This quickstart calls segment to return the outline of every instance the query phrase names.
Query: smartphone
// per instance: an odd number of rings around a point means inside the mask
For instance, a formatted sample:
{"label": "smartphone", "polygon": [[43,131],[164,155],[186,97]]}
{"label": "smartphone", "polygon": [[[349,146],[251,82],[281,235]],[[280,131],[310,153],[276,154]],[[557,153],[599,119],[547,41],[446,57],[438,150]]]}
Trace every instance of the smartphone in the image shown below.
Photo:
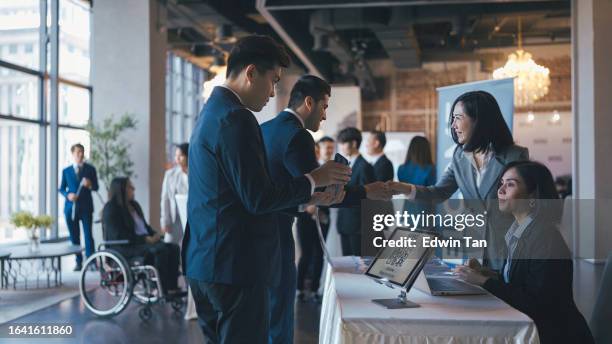
{"label": "smartphone", "polygon": [[[349,162],[345,157],[338,153],[336,153],[334,157],[334,161],[341,164],[348,166],[349,166],[350,163]],[[342,191],[343,190],[343,186],[339,184],[335,184],[337,185],[333,185],[334,194],[336,195]]]}
{"label": "smartphone", "polygon": [[334,161],[342,164],[348,166],[349,164],[349,162],[345,157],[338,153],[336,153],[334,157]]}

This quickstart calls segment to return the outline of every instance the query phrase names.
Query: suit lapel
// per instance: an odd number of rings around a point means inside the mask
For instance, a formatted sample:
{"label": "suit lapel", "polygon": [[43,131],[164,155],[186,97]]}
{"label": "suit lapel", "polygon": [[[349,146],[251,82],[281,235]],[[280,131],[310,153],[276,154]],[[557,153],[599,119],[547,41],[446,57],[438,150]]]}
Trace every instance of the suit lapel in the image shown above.
{"label": "suit lapel", "polygon": [[461,155],[462,162],[461,160],[457,165],[461,168],[459,168],[461,173],[465,178],[456,178],[461,179],[465,181],[467,189],[473,194],[471,195],[463,195],[465,199],[469,199],[473,197],[479,197],[478,188],[476,187],[475,172],[473,171],[473,167],[471,162],[469,158],[463,153]]}
{"label": "suit lapel", "polygon": [[76,172],[74,168],[74,166],[70,166],[69,171],[70,174],[78,184],[79,180],[79,177]]}
{"label": "suit lapel", "polygon": [[491,189],[498,184],[499,179],[499,175],[502,171],[504,167],[502,160],[498,155],[494,155],[489,162],[484,175],[482,177],[481,183],[478,191],[482,199],[486,198]]}
{"label": "suit lapel", "polygon": [[[534,219],[525,229],[523,233],[517,243],[517,245],[513,254],[513,259],[515,262],[511,264],[510,270],[508,275],[511,280],[513,273],[517,266],[516,261],[522,259],[524,249],[526,244],[529,240],[530,233],[535,222]],[[530,258],[532,257],[527,257]]]}

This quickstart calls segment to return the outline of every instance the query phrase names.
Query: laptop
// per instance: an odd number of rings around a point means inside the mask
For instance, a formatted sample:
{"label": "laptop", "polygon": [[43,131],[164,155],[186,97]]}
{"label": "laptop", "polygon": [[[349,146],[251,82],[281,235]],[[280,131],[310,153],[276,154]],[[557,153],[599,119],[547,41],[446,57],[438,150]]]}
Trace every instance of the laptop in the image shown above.
{"label": "laptop", "polygon": [[[423,271],[435,251],[418,244],[413,247],[386,247],[380,250],[367,269],[365,275],[373,279],[378,283],[392,288],[396,287],[405,288],[407,293],[413,287],[435,296],[466,295],[474,295],[487,294],[484,289],[459,280],[453,276],[449,275],[450,269],[429,274]],[[436,233],[418,230],[410,230],[398,227],[393,232],[389,239],[393,241],[406,241],[410,239],[417,243],[421,243],[424,236],[436,236]]]}
{"label": "laptop", "polygon": [[450,268],[437,264],[431,267],[432,263],[431,261],[429,264],[425,265],[419,274],[414,284],[417,289],[435,296],[475,295],[480,295],[488,293],[483,288],[470,284],[459,279],[451,272]]}

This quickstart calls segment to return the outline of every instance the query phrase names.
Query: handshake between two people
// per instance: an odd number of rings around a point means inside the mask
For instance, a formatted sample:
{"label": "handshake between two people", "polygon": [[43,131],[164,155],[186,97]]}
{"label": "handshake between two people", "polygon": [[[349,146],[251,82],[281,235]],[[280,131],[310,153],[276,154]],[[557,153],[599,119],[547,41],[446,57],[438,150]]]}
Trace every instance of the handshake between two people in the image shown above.
{"label": "handshake between two people", "polygon": [[[314,182],[316,187],[326,187],[322,192],[314,192],[308,205],[324,206],[328,206],[342,202],[346,194],[344,187],[350,180],[352,171],[350,167],[334,161],[329,161],[309,173]],[[384,182],[379,181],[364,185],[367,199],[389,201],[394,195],[403,194],[410,194],[413,185],[394,181]]]}

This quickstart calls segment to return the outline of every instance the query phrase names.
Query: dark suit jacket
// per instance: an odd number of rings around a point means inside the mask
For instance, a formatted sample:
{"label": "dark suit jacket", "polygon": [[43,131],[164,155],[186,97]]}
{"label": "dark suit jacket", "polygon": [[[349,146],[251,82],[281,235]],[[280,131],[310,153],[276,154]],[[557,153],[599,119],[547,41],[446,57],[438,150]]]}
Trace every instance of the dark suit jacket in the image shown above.
{"label": "dark suit jacket", "polygon": [[[361,225],[361,214],[360,207],[354,208],[341,208],[338,212],[337,226],[339,234],[347,234],[356,235],[361,232],[360,223]],[[352,173],[350,182],[346,185],[349,187],[355,187],[359,185],[364,185],[375,181],[374,170],[372,166],[360,155],[356,160],[352,168]]]}
{"label": "dark suit jacket", "polygon": [[[315,152],[315,142],[310,133],[302,125],[298,118],[290,112],[282,111],[274,118],[262,124],[261,128],[264,140],[270,175],[274,180],[287,181],[310,172],[319,167]],[[366,197],[365,190],[362,185],[345,186],[346,194],[345,199],[339,204],[334,205],[331,207],[356,207],[360,205],[360,200]],[[283,225],[292,222],[292,217],[298,215],[297,206],[289,209],[284,209],[281,215]]]}
{"label": "dark suit jacket", "polygon": [[215,87],[196,123],[190,142],[189,167],[188,220],[182,251],[186,274],[190,278],[205,282],[238,285],[268,284],[277,285],[280,254],[278,230],[274,212],[308,202],[311,195],[311,184],[305,176],[300,176],[284,181],[273,180],[270,175],[260,127],[254,115],[242,105],[234,93],[224,87]]}
{"label": "dark suit jacket", "polygon": [[[104,207],[102,217],[104,241],[117,240],[128,240],[131,245],[145,244],[144,236],[135,235],[134,227],[135,225],[133,220],[128,212],[113,201],[109,201]],[[140,206],[136,201],[132,201],[131,203],[137,213],[143,220],[149,234],[147,235],[154,235],[154,231],[145,220],[143,212]]]}
{"label": "dark suit jacket", "polygon": [[83,187],[76,203],[78,213],[83,214],[89,214],[93,212],[93,207],[92,190],[97,191],[99,187],[96,170],[93,166],[84,162],[78,176],[77,176],[73,166],[71,165],[63,169],[60,186],[58,190],[65,198],[64,212],[68,214],[72,213],[73,202],[69,201],[67,197],[69,193],[77,193],[78,188],[83,178],[87,178],[91,181],[92,185],[91,189]]}
{"label": "dark suit jacket", "polygon": [[375,180],[384,182],[388,181],[393,180],[394,176],[394,169],[393,165],[389,159],[388,159],[384,153],[376,162],[373,166],[374,170]]}
{"label": "dark suit jacket", "polygon": [[534,320],[542,343],[593,343],[593,339],[586,322],[574,303],[572,286],[573,272],[573,263],[568,249],[558,229],[546,221],[540,221],[536,218],[525,230],[518,242],[514,252],[509,274],[510,283],[505,283],[501,274],[495,279],[491,278],[484,284],[484,288]]}

